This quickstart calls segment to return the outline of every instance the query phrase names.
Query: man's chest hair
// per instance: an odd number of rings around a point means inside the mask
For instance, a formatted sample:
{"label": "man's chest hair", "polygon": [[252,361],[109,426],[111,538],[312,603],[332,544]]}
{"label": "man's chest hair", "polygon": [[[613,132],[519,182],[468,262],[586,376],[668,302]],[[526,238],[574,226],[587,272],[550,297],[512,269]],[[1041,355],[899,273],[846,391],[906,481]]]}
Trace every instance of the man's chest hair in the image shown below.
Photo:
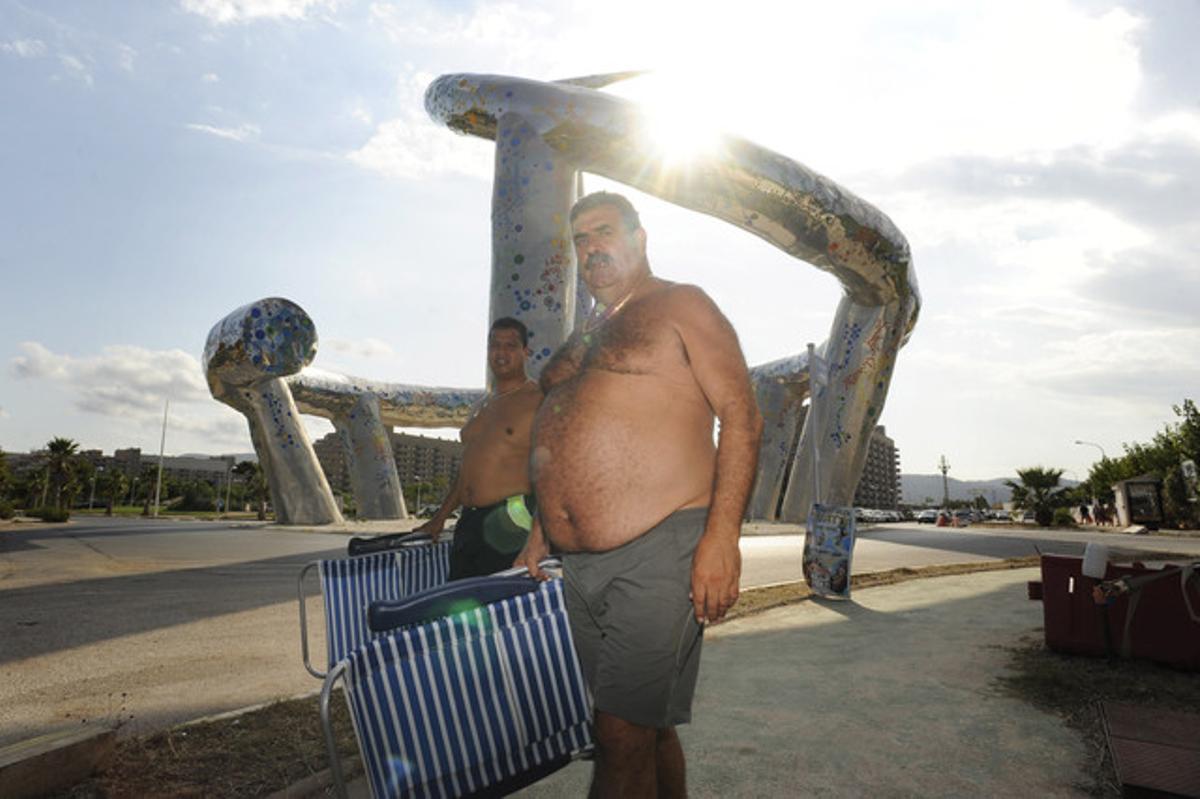
{"label": "man's chest hair", "polygon": [[652,373],[688,365],[686,352],[676,330],[670,323],[655,315],[652,308],[638,309],[619,316],[591,334],[591,340],[587,343],[582,362],[583,368],[630,373]]}

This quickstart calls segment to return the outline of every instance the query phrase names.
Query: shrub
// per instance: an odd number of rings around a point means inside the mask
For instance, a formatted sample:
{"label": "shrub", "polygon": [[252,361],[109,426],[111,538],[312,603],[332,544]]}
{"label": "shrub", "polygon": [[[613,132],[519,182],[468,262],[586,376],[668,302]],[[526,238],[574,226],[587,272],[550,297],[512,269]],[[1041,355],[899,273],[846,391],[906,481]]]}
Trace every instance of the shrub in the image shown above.
{"label": "shrub", "polygon": [[182,511],[212,511],[216,510],[215,499],[215,491],[211,485],[203,481],[193,481],[186,484],[183,490],[182,498],[171,507],[175,510]]}
{"label": "shrub", "polygon": [[15,510],[12,504],[6,500],[0,499],[0,519],[12,519],[15,514]]}
{"label": "shrub", "polygon": [[64,522],[68,520],[70,516],[70,511],[64,508],[42,507],[27,511],[27,515],[41,520],[47,522]]}
{"label": "shrub", "polygon": [[1059,507],[1054,510],[1052,521],[1053,525],[1059,527],[1072,527],[1076,526],[1076,522],[1069,508],[1063,507]]}

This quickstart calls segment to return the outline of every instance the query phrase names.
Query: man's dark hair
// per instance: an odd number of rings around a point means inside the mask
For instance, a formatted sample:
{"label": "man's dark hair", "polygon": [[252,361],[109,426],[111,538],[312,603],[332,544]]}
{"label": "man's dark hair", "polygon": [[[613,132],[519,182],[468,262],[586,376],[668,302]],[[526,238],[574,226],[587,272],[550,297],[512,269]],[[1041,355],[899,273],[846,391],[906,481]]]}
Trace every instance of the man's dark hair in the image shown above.
{"label": "man's dark hair", "polygon": [[616,208],[627,231],[631,233],[641,228],[640,218],[637,211],[629,200],[622,195],[616,193],[604,191],[599,191],[587,195],[579,199],[571,209],[569,218],[571,223],[575,221],[578,215],[598,207],[609,206]]}
{"label": "man's dark hair", "polygon": [[529,335],[527,327],[520,321],[512,317],[502,317],[495,320],[492,324],[489,330],[489,334],[497,330],[504,329],[515,330],[520,336],[523,347],[527,347]]}

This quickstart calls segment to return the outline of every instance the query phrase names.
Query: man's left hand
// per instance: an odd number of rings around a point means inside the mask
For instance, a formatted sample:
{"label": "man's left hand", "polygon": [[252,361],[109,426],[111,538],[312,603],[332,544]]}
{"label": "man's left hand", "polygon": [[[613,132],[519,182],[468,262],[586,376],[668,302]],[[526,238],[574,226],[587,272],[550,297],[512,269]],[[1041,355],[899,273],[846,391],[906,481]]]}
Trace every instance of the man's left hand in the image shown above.
{"label": "man's left hand", "polygon": [[692,574],[692,600],[697,621],[701,623],[720,621],[738,599],[741,565],[741,557],[736,536],[718,538],[706,532],[698,544],[693,557]]}

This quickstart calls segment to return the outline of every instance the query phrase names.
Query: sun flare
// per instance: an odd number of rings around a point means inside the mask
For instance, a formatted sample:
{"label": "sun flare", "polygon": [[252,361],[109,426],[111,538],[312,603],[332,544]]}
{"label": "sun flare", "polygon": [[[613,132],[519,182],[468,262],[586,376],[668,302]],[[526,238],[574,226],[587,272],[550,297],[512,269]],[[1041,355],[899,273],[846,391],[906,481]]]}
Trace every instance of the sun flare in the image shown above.
{"label": "sun flare", "polygon": [[702,92],[695,79],[679,76],[652,74],[635,82],[644,85],[632,86],[628,96],[638,102],[645,110],[648,137],[655,157],[667,166],[674,166],[714,153],[721,139],[721,132],[711,114],[712,95]]}

